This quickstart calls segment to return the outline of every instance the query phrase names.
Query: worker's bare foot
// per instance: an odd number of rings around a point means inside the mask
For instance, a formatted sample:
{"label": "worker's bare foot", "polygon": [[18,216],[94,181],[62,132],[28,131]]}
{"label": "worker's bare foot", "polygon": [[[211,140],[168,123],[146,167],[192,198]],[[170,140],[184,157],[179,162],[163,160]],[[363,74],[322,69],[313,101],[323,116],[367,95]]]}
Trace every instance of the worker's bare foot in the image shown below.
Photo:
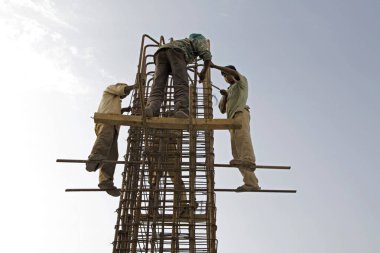
{"label": "worker's bare foot", "polygon": [[153,111],[150,107],[147,107],[143,110],[145,111],[145,115],[148,119],[149,118],[153,117]]}
{"label": "worker's bare foot", "polygon": [[89,172],[94,172],[99,168],[100,162],[98,161],[88,161],[86,164],[86,170]]}
{"label": "worker's bare foot", "polygon": [[246,166],[255,167],[256,165],[256,163],[248,160],[233,159],[229,162],[231,166]]}
{"label": "worker's bare foot", "polygon": [[100,182],[98,185],[100,189],[106,190],[106,192],[110,195],[115,197],[119,197],[120,195],[120,190],[115,187],[112,181],[103,181],[105,182]]}
{"label": "worker's bare foot", "polygon": [[252,186],[244,184],[245,185],[240,186],[236,188],[236,192],[254,191],[258,191],[261,190],[261,187],[257,185],[258,186]]}

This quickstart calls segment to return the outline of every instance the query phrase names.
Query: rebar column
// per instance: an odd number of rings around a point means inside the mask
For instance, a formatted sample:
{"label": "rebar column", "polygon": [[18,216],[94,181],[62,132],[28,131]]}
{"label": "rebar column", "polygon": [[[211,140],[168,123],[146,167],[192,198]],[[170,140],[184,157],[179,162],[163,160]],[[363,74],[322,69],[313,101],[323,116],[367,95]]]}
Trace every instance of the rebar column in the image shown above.
{"label": "rebar column", "polygon": [[[143,127],[131,127],[128,132],[126,159],[122,180],[122,192],[118,209],[113,246],[113,253],[147,252],[189,252],[194,253],[206,252],[213,253],[217,252],[216,229],[216,214],[214,184],[214,171],[213,130],[199,130],[194,127],[190,117],[189,122],[190,126],[189,130],[160,129],[148,128],[143,122]],[[137,92],[134,92],[131,101],[131,115],[142,115],[145,123],[144,108],[151,89],[154,84],[154,65],[153,56],[159,45],[165,42],[163,37],[158,41],[147,35],[143,35],[141,43],[139,64],[136,76]],[[204,82],[200,84],[197,79],[198,71],[202,66],[196,61],[188,66],[190,94],[190,116],[194,118],[213,118],[210,73]],[[160,112],[160,117],[170,117],[174,106],[174,91],[171,78],[169,78]]]}

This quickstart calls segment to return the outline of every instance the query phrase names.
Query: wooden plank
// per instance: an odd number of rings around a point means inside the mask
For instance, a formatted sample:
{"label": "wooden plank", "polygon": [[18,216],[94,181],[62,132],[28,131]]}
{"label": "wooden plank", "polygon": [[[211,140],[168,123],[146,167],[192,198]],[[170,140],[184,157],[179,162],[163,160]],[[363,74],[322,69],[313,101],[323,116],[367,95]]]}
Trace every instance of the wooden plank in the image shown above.
{"label": "wooden plank", "polygon": [[[235,120],[229,119],[215,119],[193,118],[189,118],[185,119],[181,118],[174,118],[170,117],[166,118],[152,117],[154,118],[146,119],[146,126],[151,128],[166,129],[175,129],[188,130],[190,127],[190,123],[193,125],[194,129],[201,130],[212,130],[235,129],[241,129],[241,122]],[[115,114],[94,113],[94,123],[102,123],[116,125],[120,125],[138,127],[144,127],[143,123],[142,116],[128,115],[130,116]]]}

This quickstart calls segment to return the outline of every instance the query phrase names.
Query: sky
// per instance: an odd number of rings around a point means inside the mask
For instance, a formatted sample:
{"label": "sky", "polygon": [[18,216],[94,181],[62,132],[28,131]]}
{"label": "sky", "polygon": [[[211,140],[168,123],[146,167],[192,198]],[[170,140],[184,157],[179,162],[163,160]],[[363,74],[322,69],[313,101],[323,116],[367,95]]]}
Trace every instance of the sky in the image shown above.
{"label": "sky", "polygon": [[[218,253],[240,252],[283,253],[355,252],[380,253],[380,190],[377,184],[380,178],[379,166],[380,92],[380,0],[374,0],[286,0],[254,0],[134,1],[68,0],[64,1],[42,0],[2,0],[0,4],[0,104],[2,119],[0,135],[3,166],[0,217],[0,252],[84,252],[111,252],[118,199],[101,192],[85,193],[64,193],[65,188],[95,188],[98,180],[96,173],[87,173],[82,164],[57,164],[56,159],[86,159],[95,140],[94,125],[91,117],[96,110],[105,86],[118,82],[134,83],[142,34],[180,39],[194,32],[204,34],[210,41],[214,64],[233,65],[249,80],[249,105],[251,109],[251,132],[258,164],[292,166],[290,171],[256,171],[262,189],[297,189],[297,194],[249,193],[216,193]],[[216,169],[216,188],[235,188],[242,183],[241,175],[234,169]],[[231,158],[227,131],[217,131],[215,135],[216,163],[227,163]],[[119,139],[120,156],[124,155],[128,128],[123,127]],[[216,70],[211,73],[213,83],[222,88],[228,87]],[[117,168],[115,183],[120,184],[122,167]],[[225,118],[215,107],[214,118]]]}

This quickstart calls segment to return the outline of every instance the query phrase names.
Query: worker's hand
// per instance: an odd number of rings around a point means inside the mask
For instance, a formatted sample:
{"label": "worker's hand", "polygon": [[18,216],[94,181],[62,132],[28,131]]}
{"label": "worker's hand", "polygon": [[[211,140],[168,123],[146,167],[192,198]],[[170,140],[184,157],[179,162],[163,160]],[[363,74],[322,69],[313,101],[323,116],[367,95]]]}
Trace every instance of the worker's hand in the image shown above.
{"label": "worker's hand", "polygon": [[126,113],[131,111],[131,107],[130,106],[128,107],[121,108],[121,114]]}
{"label": "worker's hand", "polygon": [[202,83],[204,80],[205,79],[207,70],[203,69],[202,70],[199,74],[199,78],[200,80],[198,81]]}
{"label": "worker's hand", "polygon": [[125,87],[124,92],[126,96],[128,96],[132,90],[136,87],[136,85],[133,85]]}
{"label": "worker's hand", "polygon": [[222,89],[220,90],[220,94],[224,96],[228,96],[228,94],[226,90]]}

